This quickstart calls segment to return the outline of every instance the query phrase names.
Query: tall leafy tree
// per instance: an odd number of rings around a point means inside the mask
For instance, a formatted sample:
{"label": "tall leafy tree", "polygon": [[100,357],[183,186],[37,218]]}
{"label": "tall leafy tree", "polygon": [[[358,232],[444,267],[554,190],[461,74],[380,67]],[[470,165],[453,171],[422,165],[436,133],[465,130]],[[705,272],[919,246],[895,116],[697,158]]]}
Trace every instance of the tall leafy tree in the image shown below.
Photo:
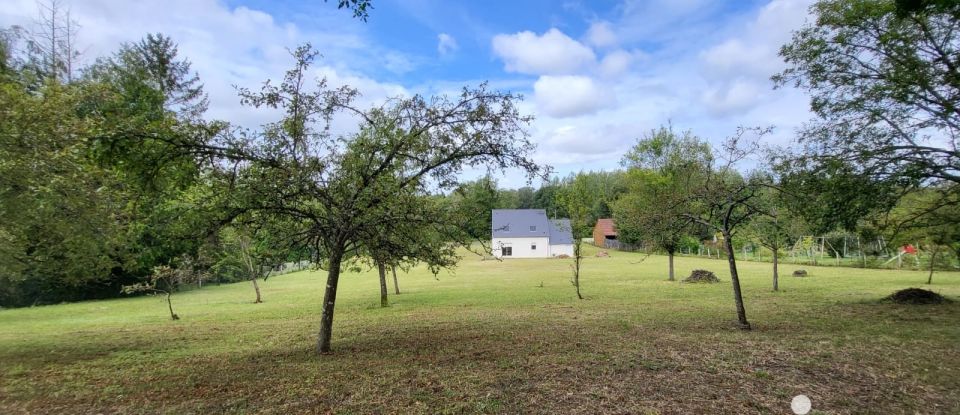
{"label": "tall leafy tree", "polygon": [[163,100],[162,105],[164,109],[171,111],[182,117],[194,119],[199,118],[207,110],[209,102],[197,73],[192,71],[190,61],[180,57],[177,44],[171,38],[160,33],[148,35],[136,43],[123,45],[110,62],[111,70],[116,72],[114,76],[135,78],[161,94]]}
{"label": "tall leafy tree", "polygon": [[[791,240],[797,236],[797,231],[800,226],[799,221],[792,213],[786,204],[784,194],[778,189],[772,186],[763,186],[758,190],[757,195],[753,204],[759,213],[746,225],[745,233],[748,238],[771,251],[772,255],[772,291],[779,291],[779,257],[782,250],[790,245]],[[755,178],[754,181],[773,183],[772,178]]]}
{"label": "tall leafy tree", "polygon": [[535,207],[535,193],[533,187],[525,186],[517,189],[517,209],[531,209]]}
{"label": "tall leafy tree", "polygon": [[[206,141],[220,124],[206,124],[200,119],[208,106],[208,99],[197,74],[191,70],[191,62],[179,56],[177,45],[171,38],[158,33],[148,35],[138,42],[124,44],[112,56],[100,59],[85,71],[86,78],[103,86],[110,94],[107,98],[90,104],[92,108],[108,115],[113,123],[107,133],[97,141],[97,153],[105,162],[120,165],[146,183],[156,187],[191,183],[177,171],[188,169],[198,161],[184,156],[176,148]],[[159,183],[165,176],[172,177],[165,183]]]}
{"label": "tall leafy tree", "polygon": [[208,101],[196,74],[191,71],[189,61],[180,57],[176,45],[170,38],[160,34],[152,34],[135,43],[125,44],[111,56],[100,59],[85,71],[85,78],[99,95],[80,106],[83,111],[104,116],[98,133],[90,142],[90,154],[99,164],[110,167],[127,184],[134,202],[127,205],[124,214],[133,220],[133,226],[128,228],[130,243],[129,255],[136,257],[127,271],[140,275],[149,275],[153,268],[183,254],[195,254],[205,237],[215,233],[215,214],[207,210],[215,182],[208,169],[204,178],[200,166],[209,160],[210,154],[197,154],[182,150],[206,144],[222,128],[222,123],[204,121],[201,117]]}
{"label": "tall leafy tree", "polygon": [[583,258],[582,245],[583,238],[590,232],[590,209],[592,202],[590,195],[589,181],[587,176],[581,173],[574,176],[566,183],[558,194],[558,203],[563,206],[569,215],[569,225],[573,240],[573,262],[571,266],[573,275],[572,283],[579,299],[583,299],[580,281]]}
{"label": "tall leafy tree", "polygon": [[174,311],[172,305],[172,295],[180,286],[196,282],[206,278],[207,267],[198,264],[195,258],[185,255],[172,260],[173,266],[164,265],[156,266],[146,281],[124,286],[123,292],[129,294],[139,293],[158,294],[164,295],[167,303],[170,316],[173,321],[181,319]]}
{"label": "tall leafy tree", "polygon": [[618,235],[628,243],[643,244],[655,249],[661,249],[668,254],[668,279],[674,282],[674,257],[685,236],[697,232],[689,218],[683,214],[690,210],[689,191],[704,180],[704,169],[712,163],[713,157],[709,144],[689,132],[677,133],[669,126],[663,126],[646,134],[624,157],[622,164],[630,169],[627,177],[630,184],[629,190],[619,198],[615,206]]}
{"label": "tall leafy tree", "polygon": [[457,248],[463,246],[469,247],[474,238],[463,229],[449,223],[437,223],[420,216],[429,212],[431,216],[451,218],[460,217],[459,212],[448,211],[454,208],[441,199],[426,198],[417,202],[431,206],[428,210],[421,213],[410,213],[405,220],[386,225],[364,238],[364,247],[362,251],[378,272],[380,284],[381,306],[385,307],[389,305],[386,273],[389,268],[393,274],[395,293],[400,294],[396,273],[396,268],[407,270],[417,265],[424,264],[436,275],[441,269],[454,267],[459,259]]}
{"label": "tall leafy tree", "polygon": [[[838,196],[823,204],[842,210],[848,207],[854,211],[839,216],[856,219],[862,206],[871,205],[879,211],[892,208],[891,198],[876,196],[929,185],[948,186],[953,194],[960,183],[960,154],[957,140],[960,135],[960,37],[960,2],[933,0],[820,0],[811,7],[815,20],[794,33],[792,40],[781,48],[780,53],[788,67],[773,78],[778,86],[793,85],[811,93],[811,108],[818,118],[800,133],[804,151],[794,159],[794,169],[838,177],[840,184],[849,184],[843,192],[823,192],[827,196]],[[878,186],[894,190],[866,191]],[[871,182],[869,187],[858,186],[863,182]],[[814,195],[814,187],[803,191]]]}
{"label": "tall leafy tree", "polygon": [[293,230],[285,223],[279,223],[271,218],[260,220],[256,218],[238,218],[234,225],[220,230],[217,246],[211,248],[219,250],[217,260],[213,267],[219,272],[232,271],[245,276],[251,282],[255,292],[255,304],[263,301],[258,279],[266,280],[272,271],[282,265],[290,259],[290,248],[287,242],[287,233]]}
{"label": "tall leafy tree", "polygon": [[952,249],[959,259],[960,256],[960,201],[956,200],[957,195],[949,193],[944,194],[946,189],[931,187],[912,192],[902,197],[897,205],[886,214],[878,217],[875,222],[881,230],[885,231],[890,240],[898,245],[915,244],[925,252],[930,253],[927,284],[932,284],[934,271],[938,263],[938,258],[943,262],[942,250]]}
{"label": "tall leafy tree", "polygon": [[557,203],[557,194],[561,187],[560,181],[554,178],[543,182],[534,194],[534,206],[540,209],[544,209],[549,217],[558,218],[567,217],[565,207]]}
{"label": "tall leafy tree", "polygon": [[693,222],[700,224],[722,235],[732,282],[738,322],[741,329],[750,330],[751,326],[747,319],[736,261],[735,238],[752,219],[763,212],[758,200],[761,190],[770,186],[767,175],[755,174],[745,178],[735,169],[737,165],[756,152],[757,142],[770,132],[769,128],[741,128],[724,142],[721,160],[713,160],[702,168],[702,180],[690,190],[686,204],[688,208],[684,216]]}
{"label": "tall leafy tree", "polygon": [[781,200],[789,211],[801,217],[810,227],[812,234],[823,234],[839,228],[850,231],[856,230],[863,219],[875,216],[895,206],[899,197],[904,190],[903,186],[895,182],[883,180],[879,181],[859,173],[856,162],[834,159],[814,161],[793,155],[779,155],[774,164],[774,169],[780,178],[778,186],[784,193]]}
{"label": "tall leafy tree", "polygon": [[[220,136],[219,141],[183,146],[193,154],[214,156],[210,168],[222,168],[223,180],[235,183],[227,195],[226,212],[262,212],[299,222],[304,229],[290,238],[311,249],[315,259],[328,271],[317,349],[324,354],[330,351],[337,290],[343,265],[362,252],[366,241],[389,223],[407,221],[424,227],[455,224],[456,220],[423,200],[433,190],[450,190],[458,185],[457,174],[466,167],[519,168],[535,175],[542,169],[527,157],[533,148],[524,129],[531,118],[518,114],[515,95],[488,90],[487,86],[463,90],[459,96],[424,98],[419,96],[392,99],[382,106],[367,110],[353,105],[357,92],[349,87],[331,89],[321,80],[315,89],[309,70],[317,54],[307,45],[294,51],[295,65],[278,84],[267,82],[258,91],[240,89],[242,103],[258,107],[277,108],[284,116],[254,132],[238,131]],[[322,124],[338,111],[354,117],[361,126],[358,134],[333,136]],[[225,165],[228,161],[256,166],[257,176],[235,177]]]}
{"label": "tall leafy tree", "polygon": [[18,36],[18,30],[15,28],[9,28],[7,29],[0,29],[0,81],[7,82],[15,75],[15,60],[13,50],[15,42]]}
{"label": "tall leafy tree", "polygon": [[476,180],[466,182],[459,186],[451,195],[454,202],[463,213],[465,221],[462,227],[473,237],[479,239],[489,238],[492,227],[492,221],[491,210],[501,208],[502,199],[497,187],[497,182],[488,174]]}
{"label": "tall leafy tree", "polygon": [[124,247],[123,232],[124,219],[118,215],[125,202],[122,186],[110,172],[101,168],[86,158],[87,144],[97,124],[97,119],[79,116],[75,108],[86,98],[86,90],[76,85],[64,85],[48,82],[36,94],[17,83],[0,83],[0,116],[0,212],[0,277],[3,290],[0,301],[6,307],[80,299],[87,295],[102,295],[101,289],[109,289],[109,276],[123,264],[119,254]]}
{"label": "tall leafy tree", "polygon": [[[22,266],[16,276],[19,287],[34,286],[15,301],[19,303],[29,298],[43,302],[119,293],[119,286],[132,278],[149,275],[151,268],[198,247],[196,232],[182,238],[168,231],[196,230],[194,226],[179,226],[195,214],[181,198],[198,176],[197,161],[192,157],[180,157],[175,149],[155,138],[193,140],[201,129],[165,107],[167,96],[157,83],[152,83],[137,62],[126,66],[107,64],[111,59],[91,67],[83,78],[62,84],[64,76],[33,77],[32,73],[42,73],[30,47],[22,57],[7,53],[8,75],[3,77],[5,107],[14,110],[3,114],[8,133],[3,136],[6,173],[5,205],[24,209],[19,212],[8,210],[10,231],[5,234],[13,246],[23,247],[18,261]],[[4,45],[25,37],[27,44],[40,42],[14,29],[6,33]],[[37,273],[30,270],[42,264],[56,265],[57,271]],[[86,278],[70,278],[70,284],[58,277],[67,269]],[[73,213],[44,216],[41,212],[52,208],[67,209]],[[13,202],[19,199],[43,203],[32,208]],[[51,238],[45,242],[35,240],[39,235]],[[47,248],[57,253],[51,256],[42,254]],[[68,247],[65,242],[87,240]]]}
{"label": "tall leafy tree", "polygon": [[668,255],[668,281],[675,281],[674,264],[674,257],[687,233],[690,221],[682,215],[684,190],[677,189],[671,179],[648,170],[636,170],[630,171],[631,189],[619,198],[613,207],[618,239],[632,245],[642,245],[648,248],[661,250]]}

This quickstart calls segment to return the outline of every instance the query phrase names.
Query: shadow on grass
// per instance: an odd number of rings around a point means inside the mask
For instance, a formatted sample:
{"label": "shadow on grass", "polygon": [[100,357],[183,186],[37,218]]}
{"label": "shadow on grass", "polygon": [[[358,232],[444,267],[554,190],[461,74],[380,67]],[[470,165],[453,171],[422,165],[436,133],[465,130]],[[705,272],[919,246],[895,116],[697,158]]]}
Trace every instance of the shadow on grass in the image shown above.
{"label": "shadow on grass", "polygon": [[[0,387],[19,394],[0,398],[0,409],[16,406],[31,412],[56,412],[57,405],[70,405],[76,412],[159,412],[192,413],[226,412],[351,413],[626,413],[785,413],[793,395],[807,393],[818,407],[838,412],[870,412],[869,407],[894,412],[922,412],[921,401],[946,411],[958,409],[956,392],[947,393],[912,376],[892,377],[902,366],[924,361],[931,350],[906,347],[889,337],[872,342],[870,330],[846,330],[816,321],[793,330],[746,333],[717,326],[720,317],[711,316],[703,326],[638,324],[612,318],[535,318],[513,319],[493,315],[467,320],[422,319],[401,324],[388,320],[343,325],[335,334],[333,355],[317,356],[311,328],[281,335],[275,343],[247,342],[234,346],[135,362],[137,354],[163,353],[178,342],[230,342],[237,334],[226,332],[200,340],[202,328],[182,333],[152,332],[121,341],[88,339],[76,348],[63,350],[66,357],[35,357],[46,369],[41,373],[22,373],[12,389],[7,377]],[[891,307],[874,303],[839,304],[826,310],[848,316],[854,327],[894,315]],[[940,324],[959,315],[953,304],[949,310],[924,312],[932,321],[919,324]],[[287,327],[259,327],[246,338],[266,337]],[[2,357],[27,358],[26,349]],[[850,338],[842,344],[829,341],[840,334]],[[947,351],[943,358],[958,355]],[[957,374],[952,368],[944,376]]]}

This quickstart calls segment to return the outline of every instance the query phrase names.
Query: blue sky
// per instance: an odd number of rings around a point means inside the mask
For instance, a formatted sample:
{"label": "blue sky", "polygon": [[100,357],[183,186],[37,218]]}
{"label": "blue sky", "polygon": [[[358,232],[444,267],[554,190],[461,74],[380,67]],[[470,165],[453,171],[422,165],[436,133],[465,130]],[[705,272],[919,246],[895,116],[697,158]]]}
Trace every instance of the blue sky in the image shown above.
{"label": "blue sky", "polygon": [[[349,12],[336,9],[336,1],[202,0],[62,0],[81,27],[78,44],[88,62],[152,31],[173,36],[204,82],[211,99],[210,116],[253,127],[276,115],[240,107],[232,85],[253,86],[268,78],[277,79],[290,64],[286,49],[309,41],[325,56],[316,67],[316,77],[326,77],[331,84],[348,84],[362,90],[364,105],[373,105],[395,95],[453,93],[462,87],[488,80],[492,86],[525,95],[521,110],[537,116],[530,128],[531,139],[538,143],[536,160],[553,166],[560,176],[580,170],[615,169],[622,154],[644,133],[667,122],[718,143],[738,126],[775,126],[770,144],[788,145],[797,126],[810,117],[806,95],[790,88],[774,90],[768,78],[783,67],[776,50],[808,19],[809,0],[771,0],[715,1],[709,0],[499,1],[375,0],[367,23],[352,18]],[[38,10],[34,0],[6,0],[0,11],[0,25],[32,26]],[[513,187],[525,184],[521,176],[506,171],[500,184]],[[348,132],[354,124],[345,117],[334,122],[337,129]]]}

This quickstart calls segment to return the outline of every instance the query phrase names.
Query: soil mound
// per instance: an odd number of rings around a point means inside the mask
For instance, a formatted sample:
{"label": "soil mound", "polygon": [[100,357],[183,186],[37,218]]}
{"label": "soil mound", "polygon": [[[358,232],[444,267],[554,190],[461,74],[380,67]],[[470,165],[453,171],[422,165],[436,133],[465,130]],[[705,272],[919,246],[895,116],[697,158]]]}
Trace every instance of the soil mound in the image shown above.
{"label": "soil mound", "polygon": [[706,270],[694,270],[689,277],[683,280],[683,282],[692,283],[716,283],[720,282],[714,273]]}
{"label": "soil mound", "polygon": [[909,288],[903,290],[897,291],[884,299],[899,304],[921,305],[924,304],[941,304],[951,301],[937,293],[928,290],[917,288]]}
{"label": "soil mound", "polygon": [[808,276],[808,272],[807,271],[802,269],[798,269],[798,270],[793,271],[792,276],[795,277],[806,277]]}

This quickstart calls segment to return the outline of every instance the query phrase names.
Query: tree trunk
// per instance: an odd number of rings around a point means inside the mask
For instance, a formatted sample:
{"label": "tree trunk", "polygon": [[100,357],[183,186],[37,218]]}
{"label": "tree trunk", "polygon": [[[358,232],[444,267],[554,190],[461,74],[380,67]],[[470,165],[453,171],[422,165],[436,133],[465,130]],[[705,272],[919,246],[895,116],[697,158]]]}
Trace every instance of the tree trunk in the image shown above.
{"label": "tree trunk", "polygon": [[393,279],[395,290],[395,294],[399,295],[400,293],[396,271],[396,270],[395,266],[391,266],[391,268]]}
{"label": "tree trunk", "polygon": [[733,246],[733,242],[729,232],[724,232],[725,244],[728,256],[728,262],[731,275],[731,280],[733,287],[739,325],[742,330],[750,330],[751,328],[746,316],[741,290]]}
{"label": "tree trunk", "polygon": [[251,279],[256,295],[255,304],[262,303],[261,293],[257,280],[256,275],[254,275]]}
{"label": "tree trunk", "polygon": [[331,351],[331,340],[338,281],[340,276],[341,264],[343,254],[342,249],[331,252],[329,260],[329,266],[327,282],[323,301],[321,323],[318,338],[318,352],[322,354],[329,354]]}
{"label": "tree trunk", "polygon": [[574,243],[574,284],[578,298],[582,300],[583,298],[580,290],[579,277],[581,261],[582,257],[581,245],[582,241],[576,240]]}
{"label": "tree trunk", "polygon": [[674,252],[670,251],[668,251],[668,255],[669,271],[668,280],[671,281],[675,281],[674,262]]}
{"label": "tree trunk", "polygon": [[177,314],[175,314],[172,308],[172,300],[171,302],[172,291],[167,291],[166,294],[166,299],[168,303],[169,312],[170,312],[172,321],[173,320],[179,320],[179,318]]}
{"label": "tree trunk", "polygon": [[772,249],[772,253],[773,257],[772,256],[773,270],[773,290],[778,292],[778,249]]}
{"label": "tree trunk", "polygon": [[935,260],[939,250],[939,245],[935,245],[934,248],[931,258],[930,262],[928,279],[927,284],[928,285],[932,284],[932,279],[934,272]]}
{"label": "tree trunk", "polygon": [[388,307],[388,297],[385,266],[382,262],[378,262],[377,265],[379,276],[380,285],[381,303],[381,307]]}
{"label": "tree trunk", "polygon": [[858,253],[860,257],[861,261],[861,266],[862,268],[866,268],[866,257],[860,240],[860,236],[858,235],[857,237]]}

